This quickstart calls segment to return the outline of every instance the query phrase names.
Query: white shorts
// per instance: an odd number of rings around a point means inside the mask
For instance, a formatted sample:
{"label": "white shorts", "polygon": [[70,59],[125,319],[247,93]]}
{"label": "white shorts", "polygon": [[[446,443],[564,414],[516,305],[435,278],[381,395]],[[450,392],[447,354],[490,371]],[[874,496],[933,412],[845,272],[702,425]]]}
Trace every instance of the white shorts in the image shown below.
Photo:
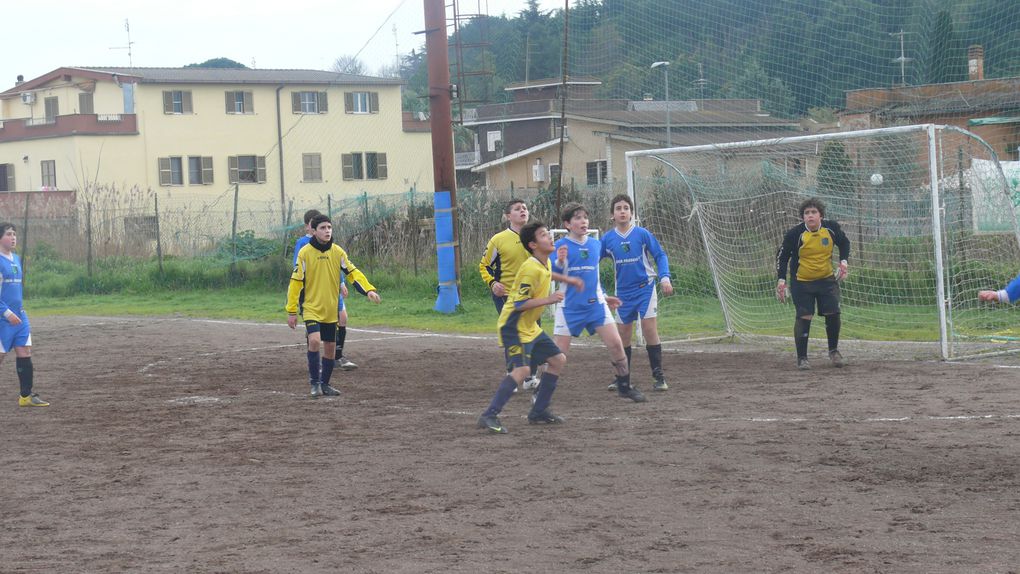
{"label": "white shorts", "polygon": [[578,337],[587,329],[589,334],[594,334],[598,327],[615,324],[615,319],[607,303],[602,302],[600,310],[600,305],[591,305],[590,309],[577,313],[571,313],[571,318],[568,322],[563,303],[557,304],[555,312],[554,335],[559,336],[563,335],[568,336]]}

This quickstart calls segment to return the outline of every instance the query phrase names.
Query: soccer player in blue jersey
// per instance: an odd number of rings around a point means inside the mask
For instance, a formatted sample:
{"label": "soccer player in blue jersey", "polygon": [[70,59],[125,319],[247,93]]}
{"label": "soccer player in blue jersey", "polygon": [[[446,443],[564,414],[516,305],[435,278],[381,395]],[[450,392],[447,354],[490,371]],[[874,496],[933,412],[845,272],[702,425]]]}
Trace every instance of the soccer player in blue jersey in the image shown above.
{"label": "soccer player in blue jersey", "polygon": [[557,258],[553,263],[552,270],[567,276],[581,278],[584,288],[565,285],[561,288],[565,295],[563,303],[556,306],[554,333],[556,345],[565,353],[569,350],[572,337],[579,337],[586,329],[589,334],[598,334],[609,351],[611,361],[616,372],[615,384],[620,396],[638,402],[645,402],[645,397],[637,388],[631,385],[628,361],[611,309],[620,307],[620,298],[604,295],[599,274],[599,264],[602,245],[599,240],[588,235],[589,217],[587,209],[579,203],[573,202],[562,207],[561,219],[569,234],[555,243]]}
{"label": "soccer player in blue jersey", "polygon": [[517,274],[497,324],[499,338],[509,371],[499,385],[488,407],[479,418],[476,426],[494,433],[506,433],[507,429],[497,417],[529,372],[530,366],[547,362],[547,369],[542,375],[528,419],[530,424],[559,424],[564,420],[549,409],[560,373],[566,362],[566,357],[548,335],[544,333],[538,322],[544,307],[563,300],[563,294],[558,292],[550,294],[551,278],[582,288],[584,283],[578,278],[564,276],[551,271],[549,257],[554,248],[551,232],[540,222],[531,222],[520,230],[521,241],[531,256],[522,264]]}
{"label": "soccer player in blue jersey", "polygon": [[23,270],[20,258],[14,251],[17,245],[16,227],[12,223],[4,222],[0,224],[0,363],[13,348],[16,358],[16,370],[20,385],[19,407],[44,407],[50,405],[33,392],[33,367],[31,357],[31,330],[28,317],[23,307]]}
{"label": "soccer player in blue jersey", "polygon": [[1015,303],[1020,297],[1020,275],[1015,278],[1001,290],[985,290],[979,291],[979,301],[998,303]]}
{"label": "soccer player in blue jersey", "polygon": [[[354,363],[343,354],[344,347],[347,331],[348,314],[345,305],[345,299],[349,294],[345,276],[341,273],[341,282],[338,303],[338,316],[335,359],[336,365],[343,370],[352,370],[357,368],[357,364]],[[297,254],[303,246],[308,244],[312,237],[311,220],[322,213],[317,210],[313,209],[305,212],[304,216],[305,230],[306,234],[298,239],[295,244],[292,265],[297,265]],[[299,308],[303,298],[303,294],[299,299]]]}
{"label": "soccer player in blue jersey", "polygon": [[[824,219],[825,206],[818,198],[809,198],[801,203],[799,210],[803,222],[788,230],[777,253],[777,276],[776,296],[780,302],[785,302],[787,267],[790,273],[790,294],[796,309],[794,335],[798,369],[805,370],[810,368],[807,352],[811,322],[816,309],[825,319],[829,359],[834,367],[844,367],[844,360],[837,348],[841,326],[840,292],[839,281],[848,275],[848,260],[851,243],[836,221]],[[832,259],[834,248],[838,248],[839,259],[838,270],[834,273]]]}
{"label": "soccer player in blue jersey", "polygon": [[[619,321],[618,328],[629,366],[632,355],[632,339],[634,322],[639,319],[654,380],[653,390],[664,391],[668,389],[662,366],[662,348],[657,327],[658,298],[656,288],[657,282],[665,296],[671,296],[673,292],[667,255],[651,232],[633,223],[633,202],[627,194],[620,194],[611,199],[610,210],[614,227],[603,235],[600,258],[611,257],[614,262],[616,293],[622,304],[617,310]],[[618,385],[615,381],[608,389],[616,390]]]}

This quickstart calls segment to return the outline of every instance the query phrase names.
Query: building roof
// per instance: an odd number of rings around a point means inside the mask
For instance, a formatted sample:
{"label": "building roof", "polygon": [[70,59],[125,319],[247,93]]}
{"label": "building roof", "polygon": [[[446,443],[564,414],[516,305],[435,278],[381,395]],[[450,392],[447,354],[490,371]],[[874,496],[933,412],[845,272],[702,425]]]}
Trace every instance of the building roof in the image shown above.
{"label": "building roof", "polygon": [[356,75],[317,70],[291,70],[232,68],[160,68],[83,66],[79,67],[62,67],[42,76],[25,82],[0,93],[0,96],[6,96],[37,88],[63,75],[75,75],[99,79],[111,79],[115,76],[123,81],[147,84],[293,84],[320,85],[401,85],[403,80],[396,78],[386,78]]}
{"label": "building roof", "polygon": [[846,91],[846,108],[840,115],[868,113],[897,118],[998,111],[1020,109],[1020,77],[981,80],[889,88],[875,88]]}

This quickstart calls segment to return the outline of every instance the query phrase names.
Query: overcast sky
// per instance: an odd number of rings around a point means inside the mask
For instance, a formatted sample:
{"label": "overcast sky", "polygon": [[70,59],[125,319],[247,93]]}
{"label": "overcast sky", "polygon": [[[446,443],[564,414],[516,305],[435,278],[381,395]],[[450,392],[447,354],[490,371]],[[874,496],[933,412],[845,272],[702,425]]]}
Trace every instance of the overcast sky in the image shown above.
{"label": "overcast sky", "polygon": [[[3,2],[3,31],[0,35],[0,91],[12,88],[19,73],[29,80],[63,66],[128,66],[126,19],[130,22],[131,62],[137,67],[177,67],[223,56],[256,68],[328,69],[338,56],[358,53],[372,74],[395,61],[397,50],[404,54],[424,43],[424,35],[413,35],[424,28],[423,0],[302,0],[298,2],[269,2],[265,0],[178,0],[168,3],[133,0],[53,0],[40,4],[22,0]],[[460,12],[513,16],[526,7],[526,0],[459,0]],[[538,0],[543,11],[563,7],[563,0]]]}

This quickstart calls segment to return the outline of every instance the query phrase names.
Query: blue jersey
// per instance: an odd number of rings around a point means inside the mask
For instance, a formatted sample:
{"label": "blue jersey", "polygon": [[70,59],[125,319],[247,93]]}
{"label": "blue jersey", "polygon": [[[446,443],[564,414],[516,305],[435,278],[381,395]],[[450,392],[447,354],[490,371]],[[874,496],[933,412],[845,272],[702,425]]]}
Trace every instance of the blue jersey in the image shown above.
{"label": "blue jersey", "polygon": [[[616,295],[642,289],[654,283],[657,279],[670,278],[668,259],[666,254],[654,236],[647,229],[633,225],[629,230],[621,234],[615,228],[608,231],[602,236],[602,250],[599,257],[611,257],[614,262],[616,287]],[[655,266],[651,265],[654,259]]]}
{"label": "blue jersey", "polygon": [[10,258],[0,254],[0,315],[4,315],[8,310],[20,317],[23,316],[23,278],[21,261],[17,253],[12,252]]}
{"label": "blue jersey", "polygon": [[580,277],[584,283],[583,290],[567,284],[563,305],[565,311],[588,309],[593,305],[605,302],[604,293],[601,286],[599,274],[599,263],[602,244],[599,240],[588,235],[580,242],[567,236],[557,241],[555,245],[557,251],[561,246],[566,245],[568,249],[566,263],[566,268],[559,267],[557,260],[552,262],[553,271],[572,277]]}
{"label": "blue jersey", "polygon": [[1020,275],[1019,275],[1011,281],[1006,287],[998,292],[1000,301],[1001,303],[1016,302],[1020,297]]}

